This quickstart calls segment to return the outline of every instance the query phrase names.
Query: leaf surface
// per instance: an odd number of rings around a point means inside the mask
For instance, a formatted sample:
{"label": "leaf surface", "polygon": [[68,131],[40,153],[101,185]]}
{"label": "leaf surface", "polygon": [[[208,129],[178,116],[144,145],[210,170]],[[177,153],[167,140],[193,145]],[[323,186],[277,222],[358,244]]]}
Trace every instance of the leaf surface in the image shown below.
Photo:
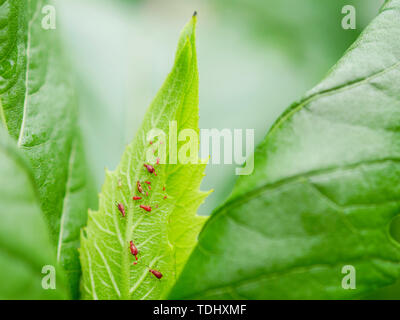
{"label": "leaf surface", "polygon": [[[385,3],[379,15],[367,28],[330,72],[327,77],[299,102],[292,105],[276,122],[255,152],[255,171],[252,175],[239,178],[232,194],[226,203],[215,211],[200,234],[198,244],[170,295],[174,299],[296,299],[351,298],[358,297],[376,288],[391,284],[400,276],[400,247],[389,232],[391,220],[400,212],[400,41],[400,0],[392,0]],[[356,274],[356,290],[344,290],[342,268],[347,265],[355,266]]]}
{"label": "leaf surface", "polygon": [[[197,241],[197,235],[206,218],[196,215],[197,208],[209,193],[198,191],[206,164],[190,164],[174,163],[168,157],[175,152],[170,148],[174,146],[173,140],[169,140],[170,132],[176,132],[171,126],[171,121],[175,121],[177,133],[184,129],[192,129],[198,136],[198,76],[195,43],[195,28],[196,18],[195,15],[182,32],[178,45],[174,66],[146,114],[142,125],[133,141],[127,148],[118,167],[113,172],[107,171],[105,181],[99,199],[99,211],[89,212],[88,225],[82,233],[81,242],[81,260],[83,271],[83,299],[156,299],[164,297],[171,287]],[[155,150],[157,156],[160,149],[166,147],[167,159],[159,164],[153,164],[156,174],[149,173],[144,166],[147,158],[146,154]],[[138,250],[138,264],[130,251],[130,241],[133,241]],[[151,140],[148,135],[154,129],[162,130],[165,134]],[[149,268],[160,271],[164,276],[159,280],[149,272]],[[125,218],[118,209],[116,204],[123,204],[126,214]],[[177,150],[186,144],[186,140],[178,141]],[[151,206],[151,212],[146,212],[139,205]],[[138,192],[137,184],[138,180],[143,188],[143,193]],[[140,196],[142,200],[133,200],[132,196]]]}
{"label": "leaf surface", "polygon": [[88,175],[77,123],[78,118],[75,98],[68,68],[61,54],[57,30],[42,28],[48,21],[52,2],[45,0],[14,0],[12,1],[3,1],[0,10],[0,31],[2,38],[0,45],[0,95],[1,99],[0,114],[1,122],[11,136],[16,140],[18,145],[30,161],[39,193],[41,208],[50,233],[51,240],[57,253],[57,259],[65,268],[74,298],[78,297],[79,289],[80,266],[77,249],[79,245],[79,231],[86,221],[89,200]]}
{"label": "leaf surface", "polygon": [[48,232],[39,204],[33,176],[28,162],[4,131],[0,127],[0,284],[0,299],[62,299],[67,297],[62,270],[56,270],[56,290],[44,290],[42,286],[42,280],[48,273],[47,271],[42,274],[42,268],[49,265],[56,268],[56,258],[48,236]]}

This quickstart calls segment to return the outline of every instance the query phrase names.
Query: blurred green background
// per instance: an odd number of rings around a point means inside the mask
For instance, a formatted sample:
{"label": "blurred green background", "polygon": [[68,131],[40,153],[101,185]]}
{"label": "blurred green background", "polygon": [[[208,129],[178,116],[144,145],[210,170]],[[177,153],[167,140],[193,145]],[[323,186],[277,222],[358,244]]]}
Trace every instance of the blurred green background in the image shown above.
{"label": "blurred green background", "polygon": [[[115,169],[125,147],[131,140],[141,122],[146,109],[162,84],[172,65],[179,32],[195,10],[199,13],[197,39],[200,80],[200,128],[255,128],[256,144],[263,138],[274,121],[289,105],[318,83],[377,13],[383,1],[369,0],[198,0],[57,0],[58,27],[63,33],[66,52],[74,69],[80,102],[81,120],[91,165],[99,190],[104,178],[104,167]],[[206,190],[212,187],[215,191],[201,208],[199,213],[207,215],[228,196],[235,182],[234,165],[209,165],[202,189]],[[357,12],[357,30],[343,30],[341,26],[342,15],[341,10],[345,4],[355,5]]]}

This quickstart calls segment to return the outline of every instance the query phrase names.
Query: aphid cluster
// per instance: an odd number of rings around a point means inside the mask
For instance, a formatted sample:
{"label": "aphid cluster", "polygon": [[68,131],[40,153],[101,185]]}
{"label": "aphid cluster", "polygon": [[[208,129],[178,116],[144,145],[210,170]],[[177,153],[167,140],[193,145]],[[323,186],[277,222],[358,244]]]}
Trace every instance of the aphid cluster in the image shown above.
{"label": "aphid cluster", "polygon": [[[149,193],[152,189],[151,185],[151,181],[146,180],[144,183],[147,187],[147,190],[144,190],[144,186],[142,185],[141,181],[137,181],[136,184],[137,189],[138,193],[145,195],[147,197],[149,197]],[[149,164],[144,163],[144,167],[148,172],[157,176],[156,172],[154,167]],[[125,206],[121,203],[117,203],[117,207],[120,212],[121,212],[123,218],[126,216]],[[152,207],[150,205],[140,204],[139,205],[140,208],[147,212],[151,212],[152,211]],[[135,195],[131,198],[135,201],[138,201],[143,199],[143,197],[138,195]],[[165,194],[163,197],[164,200],[168,198]],[[121,186],[122,184],[120,180],[119,181],[118,185]],[[162,190],[165,191],[165,186],[163,186]],[[157,158],[157,165],[159,162],[159,158]],[[156,204],[155,207],[158,208],[158,204]]]}
{"label": "aphid cluster", "polygon": [[[145,185],[147,185],[147,190],[145,190],[141,182],[137,180],[136,186],[139,194],[149,196],[149,191],[151,191],[151,181],[144,181]],[[135,266],[138,262],[138,256],[139,252],[132,239],[129,243],[129,249],[131,254],[135,257],[135,261],[133,263]],[[126,216],[125,206],[121,203],[116,203],[116,205],[123,218],[127,217]],[[163,276],[161,272],[157,270],[148,267],[150,273],[152,273],[157,279],[161,279]],[[146,171],[151,174],[157,175],[154,167],[149,164],[143,164]],[[149,205],[139,204],[139,208],[140,208],[147,212],[151,212],[153,208]],[[139,201],[143,199],[142,196],[135,195],[131,198],[135,201]],[[122,184],[121,180],[118,180],[118,187],[121,188]],[[156,165],[160,165],[160,160],[161,159],[157,158]],[[154,208],[158,208],[158,204],[156,204]],[[165,191],[165,186],[163,186],[162,190]],[[151,140],[149,144],[154,144]],[[166,194],[163,199],[167,198]]]}

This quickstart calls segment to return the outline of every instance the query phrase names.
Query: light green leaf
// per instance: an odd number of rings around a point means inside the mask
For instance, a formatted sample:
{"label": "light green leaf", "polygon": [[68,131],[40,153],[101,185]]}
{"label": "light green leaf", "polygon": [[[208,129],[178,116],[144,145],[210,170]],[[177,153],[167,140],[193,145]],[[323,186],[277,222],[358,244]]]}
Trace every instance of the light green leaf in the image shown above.
{"label": "light green leaf", "polygon": [[40,203],[50,234],[58,260],[65,268],[74,298],[78,297],[80,267],[77,249],[79,245],[79,231],[86,221],[89,195],[87,184],[87,171],[77,124],[77,114],[76,101],[69,76],[69,70],[62,57],[57,30],[42,28],[48,21],[50,11],[47,6],[52,2],[45,0],[14,0],[4,1],[0,9],[0,31],[2,38],[0,45],[0,95],[2,103],[0,107],[1,122],[30,161],[39,191]]}
{"label": "light green leaf", "polygon": [[[300,101],[292,106],[279,118],[255,153],[255,171],[251,176],[239,178],[233,193],[226,203],[218,209],[207,223],[199,237],[199,242],[171,293],[171,298],[196,299],[221,299],[344,298],[359,297],[373,289],[393,283],[400,275],[400,245],[392,237],[389,231],[391,221],[400,211],[400,41],[400,0],[386,1],[380,13],[323,81]],[[356,274],[356,290],[344,290],[342,268],[347,265],[355,266]]]}
{"label": "light green leaf", "polygon": [[[51,289],[45,290],[42,286],[42,280],[48,273],[47,271],[42,274],[42,268],[49,265],[56,267],[56,258],[48,236],[48,232],[39,205],[33,176],[28,162],[7,136],[2,128],[0,128],[0,284],[0,299],[62,299],[67,297],[61,269],[56,271],[56,290]],[[49,283],[44,279],[46,284]]]}
{"label": "light green leaf", "polygon": [[[183,129],[191,129],[198,133],[198,77],[195,44],[195,30],[196,16],[184,28],[179,41],[174,67],[147,112],[142,125],[132,143],[127,148],[117,169],[113,172],[106,171],[106,179],[100,195],[98,212],[89,212],[88,224],[81,236],[81,262],[83,270],[83,298],[88,299],[156,299],[164,297],[173,284],[197,240],[197,235],[206,218],[196,215],[196,210],[208,194],[198,190],[204,173],[205,165],[201,164],[164,164],[154,165],[157,175],[151,174],[145,169],[146,151],[165,146],[169,157],[169,147],[174,145],[168,139],[170,131],[170,121],[176,121],[178,133]],[[160,136],[151,143],[147,139],[149,132],[156,128],[162,130],[166,135],[164,140]],[[132,264],[135,260],[129,249],[130,241],[134,241],[139,252],[137,265]],[[163,276],[160,281],[149,272],[149,267],[162,272]],[[124,204],[126,212],[125,217],[118,211],[116,203]],[[149,214],[139,207],[140,204],[152,206],[152,210]],[[144,190],[142,194],[137,191],[137,181],[140,181]],[[138,201],[132,200],[132,196],[140,196],[144,199]],[[185,141],[180,141],[177,147],[178,151]],[[151,191],[148,186],[145,181],[151,182]],[[144,195],[149,191],[149,196]]]}

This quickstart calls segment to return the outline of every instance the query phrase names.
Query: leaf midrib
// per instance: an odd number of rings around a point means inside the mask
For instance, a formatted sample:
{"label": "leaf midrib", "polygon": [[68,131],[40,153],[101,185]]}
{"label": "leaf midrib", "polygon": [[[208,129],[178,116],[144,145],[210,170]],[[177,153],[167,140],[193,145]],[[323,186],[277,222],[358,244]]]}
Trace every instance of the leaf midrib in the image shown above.
{"label": "leaf midrib", "polygon": [[[130,265],[129,258],[130,256],[128,251],[122,250],[123,257],[122,260],[122,271],[124,275],[124,281],[122,282],[123,288],[121,289],[122,293],[122,298],[126,297],[129,299],[134,292],[135,288],[137,288],[144,279],[143,274],[139,279],[133,286],[131,286]],[[132,229],[134,225],[133,222],[134,215],[139,211],[135,205],[132,209],[132,214],[128,214],[128,219],[126,227],[125,238],[124,244],[129,242],[131,240],[133,231]],[[133,181],[134,183],[139,180],[140,172],[141,167],[142,169],[142,164],[139,160],[135,169],[135,173]],[[161,116],[158,116],[155,122],[151,121],[151,125],[156,127],[161,119]],[[130,192],[134,192],[134,187],[129,185]],[[158,115],[162,115],[164,110],[168,106],[164,105],[163,110]],[[153,192],[148,199],[150,202],[153,198]],[[146,144],[143,144],[144,149]],[[140,224],[139,222],[135,228]],[[142,140],[143,138],[143,133],[142,134]],[[127,207],[130,209],[130,206]],[[127,169],[130,170],[130,168]]]}
{"label": "leaf midrib", "polygon": [[[31,47],[32,25],[35,20],[36,20],[39,10],[37,9],[41,7],[42,0],[40,0],[33,14],[33,17],[29,20],[28,24],[27,37],[26,66],[25,83],[25,96],[24,100],[23,115],[20,130],[18,141],[18,146],[22,145],[24,131],[25,129],[25,123],[26,119],[29,100],[29,80],[30,74],[31,52]],[[31,5],[31,0],[28,0],[28,13]]]}

